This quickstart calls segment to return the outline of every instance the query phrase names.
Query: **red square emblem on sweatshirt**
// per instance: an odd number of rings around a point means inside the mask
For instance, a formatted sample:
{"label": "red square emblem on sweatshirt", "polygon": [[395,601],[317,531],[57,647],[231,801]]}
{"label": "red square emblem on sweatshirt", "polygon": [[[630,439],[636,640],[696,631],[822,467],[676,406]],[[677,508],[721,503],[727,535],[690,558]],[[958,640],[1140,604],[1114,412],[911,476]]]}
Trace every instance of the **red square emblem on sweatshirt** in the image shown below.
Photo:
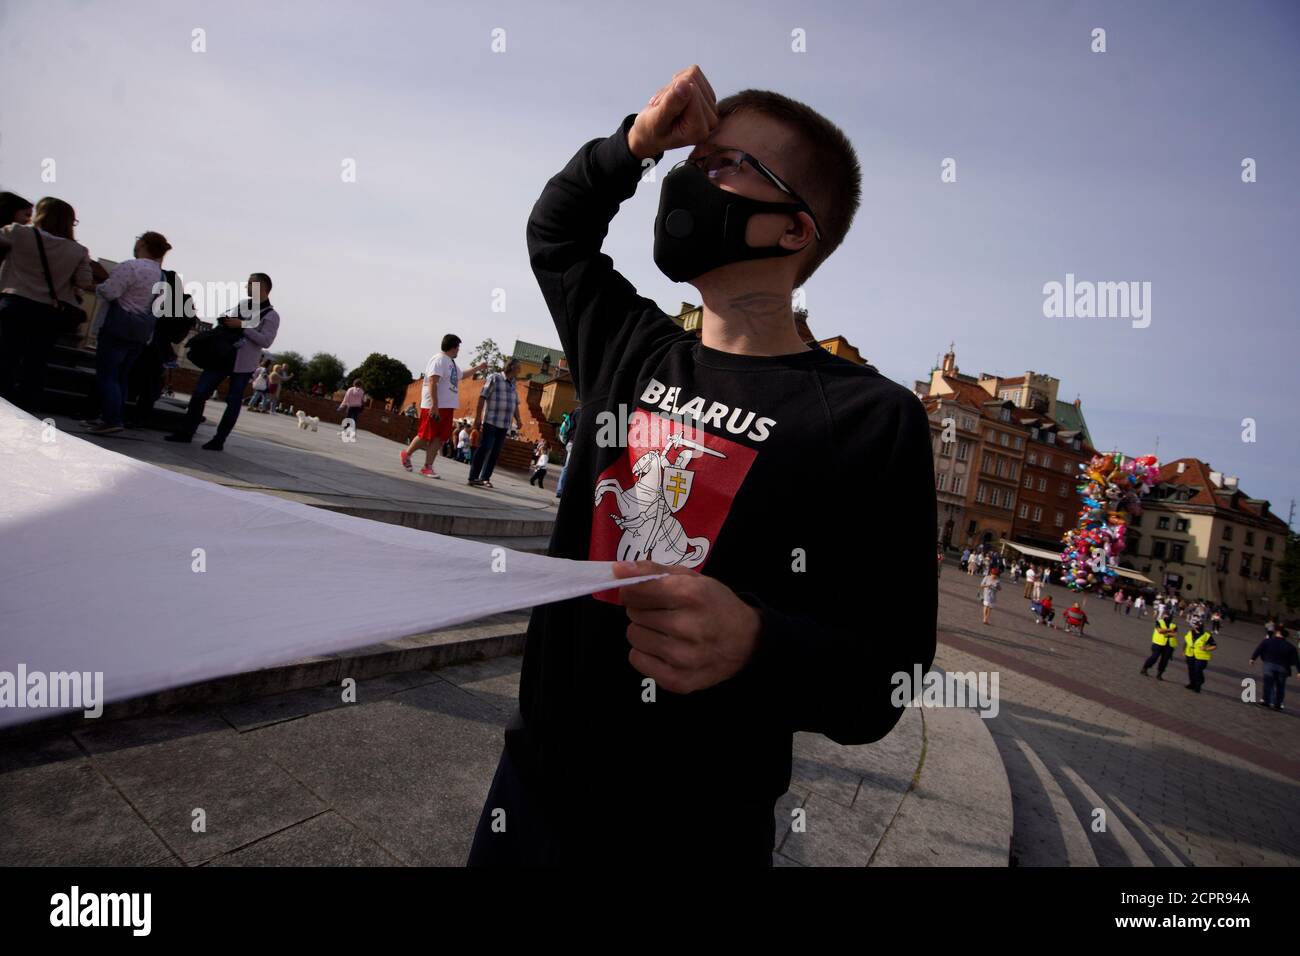
{"label": "red square emblem on sweatshirt", "polygon": [[[637,409],[628,420],[625,453],[597,477],[594,493],[594,507],[589,554],[591,560],[627,561],[644,560],[696,569],[704,565],[736,495],[758,453],[752,449],[679,421]],[[594,594],[597,599],[619,604],[617,589]]]}

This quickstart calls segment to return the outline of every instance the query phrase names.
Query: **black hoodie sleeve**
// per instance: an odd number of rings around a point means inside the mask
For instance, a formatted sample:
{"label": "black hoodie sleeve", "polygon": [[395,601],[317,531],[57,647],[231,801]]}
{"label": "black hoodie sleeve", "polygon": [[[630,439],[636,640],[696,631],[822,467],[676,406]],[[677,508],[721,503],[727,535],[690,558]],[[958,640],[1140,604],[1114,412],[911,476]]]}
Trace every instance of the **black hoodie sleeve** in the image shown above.
{"label": "black hoodie sleeve", "polygon": [[587,142],[561,171],[550,179],[533,208],[527,226],[527,241],[531,264],[556,326],[579,395],[586,399],[606,392],[609,379],[634,337],[662,330],[666,334],[681,332],[652,300],[638,295],[632,285],[614,268],[610,258],[599,251],[621,202],[632,196],[643,173],[642,162],[631,154],[626,136],[637,114],[629,114],[612,136]]}
{"label": "black hoodie sleeve", "polygon": [[740,596],[760,610],[761,630],[757,649],[747,669],[781,730],[817,732],[843,745],[874,742],[888,734],[903,714],[894,703],[896,674],[906,674],[910,683],[919,664],[921,675],[928,671],[935,657],[938,589],[936,565],[937,513],[929,422],[922,404],[900,387],[894,417],[896,428],[891,453],[881,462],[873,442],[847,443],[846,455],[857,467],[839,474],[866,478],[851,494],[859,503],[832,519],[842,522],[843,552],[833,556],[833,572],[825,590],[827,612],[795,615],[777,611],[751,595]]}

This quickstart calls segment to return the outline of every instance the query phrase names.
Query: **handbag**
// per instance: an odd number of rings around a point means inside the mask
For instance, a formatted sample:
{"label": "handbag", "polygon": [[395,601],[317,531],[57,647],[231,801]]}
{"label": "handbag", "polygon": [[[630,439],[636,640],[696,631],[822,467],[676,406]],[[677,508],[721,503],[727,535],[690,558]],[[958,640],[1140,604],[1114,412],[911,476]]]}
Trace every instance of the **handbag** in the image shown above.
{"label": "handbag", "polygon": [[109,310],[101,330],[101,335],[107,333],[113,337],[129,343],[143,345],[148,343],[153,335],[156,323],[156,319],[152,312],[133,312],[122,307],[116,300],[109,303]]}
{"label": "handbag", "polygon": [[200,332],[191,337],[187,346],[187,354],[190,361],[204,371],[233,370],[237,352],[236,342],[243,336],[237,331],[218,324],[216,328]]}
{"label": "handbag", "polygon": [[32,226],[33,234],[36,242],[44,276],[51,301],[51,307],[54,314],[54,320],[59,334],[71,334],[88,318],[83,309],[79,306],[63,302],[57,297],[39,227]]}

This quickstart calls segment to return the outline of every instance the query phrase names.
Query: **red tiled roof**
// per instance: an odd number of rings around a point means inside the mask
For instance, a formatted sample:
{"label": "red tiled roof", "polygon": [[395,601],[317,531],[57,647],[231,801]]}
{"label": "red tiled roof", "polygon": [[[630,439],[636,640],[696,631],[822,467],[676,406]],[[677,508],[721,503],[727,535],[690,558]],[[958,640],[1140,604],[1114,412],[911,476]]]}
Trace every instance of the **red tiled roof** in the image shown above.
{"label": "red tiled roof", "polygon": [[[1211,468],[1208,463],[1194,458],[1182,458],[1162,464],[1159,475],[1159,483],[1191,489],[1194,493],[1183,504],[1211,507],[1236,517],[1246,516],[1259,520],[1283,533],[1287,530],[1286,523],[1266,509],[1264,500],[1249,499],[1241,489],[1216,488],[1210,477]],[[1179,474],[1178,467],[1180,463],[1185,465],[1183,472]]]}

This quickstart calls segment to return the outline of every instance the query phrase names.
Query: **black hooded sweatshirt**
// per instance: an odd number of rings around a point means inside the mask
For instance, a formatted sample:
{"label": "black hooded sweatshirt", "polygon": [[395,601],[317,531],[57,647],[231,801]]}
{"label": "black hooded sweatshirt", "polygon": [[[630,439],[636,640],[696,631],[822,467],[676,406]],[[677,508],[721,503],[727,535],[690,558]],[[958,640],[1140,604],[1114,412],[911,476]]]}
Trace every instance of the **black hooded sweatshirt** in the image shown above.
{"label": "black hooded sweatshirt", "polygon": [[[814,731],[842,744],[872,743],[889,733],[903,712],[892,701],[895,674],[929,670],[935,651],[937,592],[934,559],[937,524],[929,422],[919,399],[875,371],[814,348],[794,354],[764,357],[726,353],[706,347],[632,287],[600,250],[611,219],[638,185],[644,169],[626,145],[634,113],[610,137],[589,141],[547,185],[531,212],[526,234],[531,263],[558,331],[583,408],[548,553],[570,559],[615,560],[642,558],[690,567],[725,584],[761,612],[761,631],[755,654],[740,674],[711,688],[682,696],[650,688],[628,662],[627,616],[620,604],[590,596],[537,607],[531,615],[522,668],[519,713],[506,733],[507,747],[564,860],[643,853],[664,836],[688,836],[674,851],[734,859],[771,853],[774,803],[790,786],[792,733]],[[690,445],[673,443],[670,413],[694,427]]]}

